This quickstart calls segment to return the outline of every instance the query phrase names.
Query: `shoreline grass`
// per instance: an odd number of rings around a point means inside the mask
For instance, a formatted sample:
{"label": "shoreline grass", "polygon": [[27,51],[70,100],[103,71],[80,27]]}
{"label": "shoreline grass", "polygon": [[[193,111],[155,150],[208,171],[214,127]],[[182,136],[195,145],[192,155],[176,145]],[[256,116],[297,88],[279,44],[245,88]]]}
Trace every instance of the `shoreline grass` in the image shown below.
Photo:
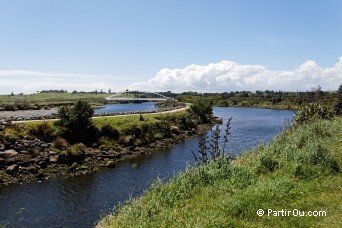
{"label": "shoreline grass", "polygon": [[[220,160],[195,168],[189,168],[175,176],[165,183],[158,181],[140,197],[132,200],[112,214],[107,216],[99,223],[98,227],[269,227],[273,226],[282,227],[342,227],[342,178],[340,168],[342,164],[342,117],[331,120],[323,120],[301,126],[295,127],[282,133],[267,145],[261,145],[243,154],[231,164]],[[267,216],[267,209],[277,211],[284,210],[315,211],[326,211],[327,217],[289,216]],[[266,215],[259,217],[256,213],[258,209],[265,209]]]}

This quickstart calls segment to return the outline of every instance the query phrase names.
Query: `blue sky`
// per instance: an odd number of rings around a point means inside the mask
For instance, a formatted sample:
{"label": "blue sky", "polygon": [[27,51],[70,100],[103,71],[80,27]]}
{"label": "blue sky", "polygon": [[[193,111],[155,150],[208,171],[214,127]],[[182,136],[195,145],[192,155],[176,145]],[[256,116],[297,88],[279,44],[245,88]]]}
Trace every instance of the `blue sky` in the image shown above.
{"label": "blue sky", "polygon": [[[232,1],[226,0],[198,1],[186,0],[180,1],[96,0],[60,0],[56,1],[38,0],[0,0],[0,94],[12,91],[28,93],[43,89],[54,89],[64,87],[69,90],[73,88],[80,90],[106,89],[120,90],[126,88],[171,90],[226,91],[238,89],[247,90],[272,88],[286,90],[304,90],[315,84],[321,83],[324,89],[336,89],[339,80],[342,84],[341,71],[342,41],[342,1],[334,0],[310,0],[293,1],[261,0],[257,1],[247,0]],[[297,75],[303,65],[310,66],[305,75],[300,74],[301,82],[309,85],[298,86],[298,82],[283,82],[282,73]],[[266,69],[256,71],[252,66],[261,66]],[[173,80],[185,82],[176,85]],[[309,60],[316,61],[309,64],[304,64]],[[313,70],[315,77],[308,75]],[[285,86],[278,86],[280,81]],[[255,80],[255,84],[247,83]]]}

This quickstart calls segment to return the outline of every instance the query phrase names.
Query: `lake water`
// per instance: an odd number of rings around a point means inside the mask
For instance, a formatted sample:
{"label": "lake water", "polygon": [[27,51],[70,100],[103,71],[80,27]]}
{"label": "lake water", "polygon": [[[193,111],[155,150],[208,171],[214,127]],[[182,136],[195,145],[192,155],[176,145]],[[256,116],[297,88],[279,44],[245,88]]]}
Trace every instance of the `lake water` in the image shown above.
{"label": "lake water", "polygon": [[[92,227],[99,221],[101,214],[111,212],[114,206],[140,194],[149,187],[152,182],[158,177],[166,179],[185,168],[187,164],[193,164],[194,160],[191,150],[197,152],[198,139],[194,137],[165,150],[131,161],[123,162],[113,169],[107,170],[94,174],[70,178],[56,178],[40,183],[33,183],[0,187],[0,220],[12,227],[16,226],[25,227]],[[265,109],[245,108],[215,107],[214,115],[226,120],[232,116],[232,133],[226,150],[236,155],[248,149],[261,142],[267,142],[280,132],[284,125],[285,118],[291,118],[295,112],[290,111]],[[133,168],[132,164],[139,164]]]}

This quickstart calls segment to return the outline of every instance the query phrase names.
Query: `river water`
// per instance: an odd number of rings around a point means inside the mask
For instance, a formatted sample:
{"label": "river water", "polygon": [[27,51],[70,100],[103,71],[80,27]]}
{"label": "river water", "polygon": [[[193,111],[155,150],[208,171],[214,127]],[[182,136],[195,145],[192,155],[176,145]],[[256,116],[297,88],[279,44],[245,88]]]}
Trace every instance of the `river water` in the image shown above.
{"label": "river water", "polygon": [[[92,227],[99,221],[102,215],[111,212],[116,205],[129,199],[140,195],[158,177],[166,179],[185,168],[187,164],[191,165],[194,161],[191,151],[197,151],[198,139],[194,137],[165,150],[130,161],[120,163],[116,168],[89,175],[69,178],[56,178],[40,183],[30,183],[19,185],[13,185],[0,187],[0,221],[11,227],[15,226],[24,227]],[[295,112],[290,111],[265,109],[246,108],[215,107],[214,115],[226,120],[232,116],[232,133],[226,150],[236,155],[248,149],[261,142],[267,142],[280,132],[284,125],[285,118],[291,118]]]}
{"label": "river water", "polygon": [[155,102],[143,102],[141,103],[136,103],[116,104],[110,104],[101,106],[99,109],[95,110],[95,113],[101,114],[104,113],[123,112],[128,112],[147,111],[157,110],[160,108],[155,107]]}

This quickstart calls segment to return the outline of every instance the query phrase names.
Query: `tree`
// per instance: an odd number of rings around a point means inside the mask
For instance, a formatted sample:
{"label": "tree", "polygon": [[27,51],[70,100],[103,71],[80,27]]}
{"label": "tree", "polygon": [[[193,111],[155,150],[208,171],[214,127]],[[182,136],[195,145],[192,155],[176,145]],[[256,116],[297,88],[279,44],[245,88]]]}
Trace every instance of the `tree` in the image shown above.
{"label": "tree", "polygon": [[337,100],[334,105],[334,109],[337,115],[342,115],[342,83],[339,87],[338,91],[337,92]]}
{"label": "tree", "polygon": [[309,93],[309,98],[311,103],[318,102],[320,102],[322,100],[324,93],[323,95],[323,91],[322,91],[320,86],[318,85],[317,87],[313,87]]}
{"label": "tree", "polygon": [[190,112],[198,116],[200,119],[202,123],[206,123],[210,122],[210,116],[212,115],[213,111],[213,110],[209,102],[205,100],[199,99],[200,100],[196,100],[190,107]]}
{"label": "tree", "polygon": [[64,106],[58,110],[58,115],[60,120],[56,122],[56,125],[61,127],[61,136],[67,139],[71,143],[82,142],[90,146],[92,143],[97,141],[98,135],[98,130],[95,126],[91,118],[94,113],[94,111],[88,102],[79,100],[75,104],[73,107],[68,106]]}

